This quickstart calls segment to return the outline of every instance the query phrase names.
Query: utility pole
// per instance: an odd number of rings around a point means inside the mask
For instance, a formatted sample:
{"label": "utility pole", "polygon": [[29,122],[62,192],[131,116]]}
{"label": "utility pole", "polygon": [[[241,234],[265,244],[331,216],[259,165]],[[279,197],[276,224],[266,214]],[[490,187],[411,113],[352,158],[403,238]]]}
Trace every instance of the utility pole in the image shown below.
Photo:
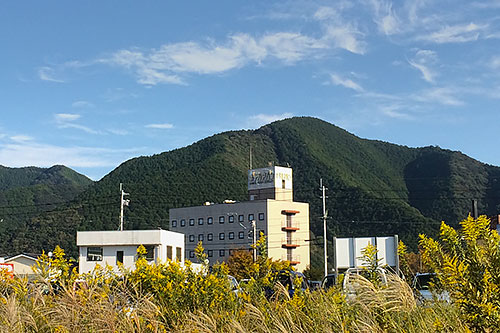
{"label": "utility pole", "polygon": [[328,275],[328,271],[327,252],[327,229],[326,222],[327,218],[326,203],[326,197],[325,192],[326,188],[323,184],[322,179],[320,179],[320,189],[322,192],[323,213],[323,217],[324,237],[324,276]]}
{"label": "utility pole", "polygon": [[123,185],[124,184],[120,183],[120,193],[121,197],[120,202],[120,231],[123,231],[124,213],[124,206],[128,206],[130,202],[130,200],[128,199],[124,199],[124,196],[128,196],[130,194],[123,191]]}
{"label": "utility pole", "polygon": [[257,258],[257,252],[256,243],[257,239],[256,232],[256,222],[257,221],[253,220],[250,222],[252,223],[253,231],[253,261],[256,262]]}

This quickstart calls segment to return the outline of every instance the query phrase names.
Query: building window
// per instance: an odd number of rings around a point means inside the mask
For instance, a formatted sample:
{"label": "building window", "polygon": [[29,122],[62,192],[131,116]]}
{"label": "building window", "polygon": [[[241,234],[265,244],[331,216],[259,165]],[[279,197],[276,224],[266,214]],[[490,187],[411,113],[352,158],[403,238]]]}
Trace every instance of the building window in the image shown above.
{"label": "building window", "polygon": [[234,223],[234,216],[232,215],[231,214],[228,218],[228,222],[230,223]]}
{"label": "building window", "polygon": [[186,226],[186,222],[185,219],[181,219],[180,223],[181,227],[185,227]]}
{"label": "building window", "polygon": [[207,220],[207,224],[213,224],[213,218],[212,217],[208,217]]}
{"label": "building window", "polygon": [[189,235],[189,242],[194,242],[195,240],[195,235]]}
{"label": "building window", "polygon": [[189,224],[190,226],[194,226],[195,224],[195,220],[193,219],[189,219]]}
{"label": "building window", "polygon": [[259,221],[263,221],[264,219],[264,213],[259,213],[258,216]]}
{"label": "building window", "polygon": [[189,253],[189,257],[192,258],[194,258],[195,254],[194,255],[194,251],[190,251]]}
{"label": "building window", "polygon": [[172,223],[172,227],[177,227],[177,220],[173,220]]}
{"label": "building window", "polygon": [[204,219],[203,218],[199,218],[198,221],[198,225],[203,225],[204,223]]}
{"label": "building window", "polygon": [[220,249],[219,252],[219,257],[224,257],[225,255],[225,250],[224,249]]}
{"label": "building window", "polygon": [[167,259],[172,260],[173,250],[172,246],[167,246]]}
{"label": "building window", "polygon": [[239,215],[238,218],[239,223],[240,222],[244,222],[244,215]]}
{"label": "building window", "polygon": [[153,245],[148,245],[144,246],[146,250],[146,254],[145,257],[147,261],[154,261],[155,259],[155,246]]}
{"label": "building window", "polygon": [[176,259],[179,263],[180,262],[182,261],[182,248],[180,247],[176,247]]}
{"label": "building window", "polygon": [[212,241],[213,239],[213,235],[214,234],[211,233],[207,234],[207,239],[208,241]]}
{"label": "building window", "polygon": [[87,261],[102,261],[103,259],[103,248],[101,247],[87,247]]}
{"label": "building window", "polygon": [[125,251],[117,251],[116,254],[116,263],[117,265],[122,264],[123,264],[124,252]]}
{"label": "building window", "polygon": [[225,217],[223,216],[219,216],[219,223],[222,224],[225,222]]}
{"label": "building window", "polygon": [[225,234],[223,233],[219,233],[219,238],[220,240],[224,240],[225,238]]}
{"label": "building window", "polygon": [[282,189],[285,189],[285,184],[286,186],[285,180],[282,180]]}
{"label": "building window", "polygon": [[248,214],[248,221],[250,222],[254,220],[254,214]]}
{"label": "building window", "polygon": [[235,232],[229,232],[228,237],[228,238],[232,240],[233,239],[234,239],[235,234],[233,233]]}
{"label": "building window", "polygon": [[229,249],[228,253],[229,251],[229,256],[232,256],[234,252],[233,249]]}
{"label": "building window", "polygon": [[213,255],[213,250],[209,250],[207,251],[208,257],[212,257]]}
{"label": "building window", "polygon": [[204,239],[204,235],[203,234],[199,234],[198,237],[198,241],[203,241]]}
{"label": "building window", "polygon": [[238,234],[238,238],[240,239],[244,239],[244,231],[240,231]]}

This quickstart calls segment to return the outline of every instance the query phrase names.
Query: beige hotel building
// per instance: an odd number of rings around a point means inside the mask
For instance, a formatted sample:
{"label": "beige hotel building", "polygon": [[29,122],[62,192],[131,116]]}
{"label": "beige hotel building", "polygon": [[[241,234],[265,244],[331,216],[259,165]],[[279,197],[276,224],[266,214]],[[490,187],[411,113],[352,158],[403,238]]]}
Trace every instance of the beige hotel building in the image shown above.
{"label": "beige hotel building", "polygon": [[310,263],[309,228],[309,203],[293,202],[293,180],[291,168],[273,166],[264,168],[249,170],[248,175],[248,187],[249,201],[239,202],[228,200],[220,204],[207,203],[202,206],[189,207],[170,209],[170,230],[186,234],[185,258],[191,260],[195,258],[194,251],[198,241],[202,241],[210,263],[226,261],[233,251],[239,249],[250,249],[253,242],[253,223],[255,223],[258,238],[261,232],[266,236],[268,253],[269,257],[278,260],[289,260],[298,271],[303,271]]}

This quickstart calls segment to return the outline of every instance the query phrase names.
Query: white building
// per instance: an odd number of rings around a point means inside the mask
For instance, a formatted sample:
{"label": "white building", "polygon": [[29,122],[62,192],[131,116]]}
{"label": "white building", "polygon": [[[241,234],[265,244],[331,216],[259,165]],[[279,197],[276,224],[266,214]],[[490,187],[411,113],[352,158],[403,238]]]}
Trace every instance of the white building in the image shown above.
{"label": "white building", "polygon": [[126,269],[133,269],[137,258],[137,249],[141,244],[147,249],[146,260],[157,263],[174,260],[184,264],[184,234],[175,232],[158,229],[159,230],[138,230],[116,231],[81,231],[77,232],[77,245],[79,248],[79,273],[86,273],[91,272],[97,264],[103,267],[107,265],[117,268],[120,262]]}
{"label": "white building", "polygon": [[238,249],[249,249],[253,241],[253,233],[252,221],[254,221],[258,235],[262,232],[267,238],[268,256],[276,260],[288,260],[300,271],[305,269],[310,263],[309,228],[309,203],[293,202],[292,168],[274,166],[265,168],[249,170],[248,175],[248,190],[250,201],[236,202],[228,200],[221,204],[207,204],[200,206],[170,209],[169,213],[171,230],[184,233],[187,237],[186,250],[186,258],[191,260],[195,257],[194,250],[198,241],[202,241],[211,263],[220,262],[227,260],[232,251]]}

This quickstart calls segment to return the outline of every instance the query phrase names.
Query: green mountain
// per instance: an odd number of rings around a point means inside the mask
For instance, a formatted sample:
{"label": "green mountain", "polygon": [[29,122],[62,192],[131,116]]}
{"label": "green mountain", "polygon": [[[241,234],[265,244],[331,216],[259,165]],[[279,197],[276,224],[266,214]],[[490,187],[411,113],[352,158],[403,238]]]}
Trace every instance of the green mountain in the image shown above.
{"label": "green mountain", "polygon": [[[26,167],[22,168],[9,168],[0,166],[0,254],[10,254],[22,251],[41,250],[34,244],[25,243],[24,232],[30,225],[31,219],[45,212],[54,212],[60,205],[65,205],[94,182],[90,179],[64,166],[57,165],[49,168]],[[44,230],[36,230],[49,238],[53,236],[44,233]]]}
{"label": "green mountain", "polygon": [[207,201],[220,202],[226,199],[247,200],[246,175],[249,165],[249,152],[251,147],[253,167],[262,167],[273,164],[293,167],[295,201],[310,202],[312,244],[322,246],[314,237],[322,234],[322,211],[319,187],[319,178],[327,186],[328,236],[357,236],[398,234],[412,248],[416,247],[418,233],[435,234],[441,219],[453,225],[469,213],[472,199],[477,199],[480,213],[491,214],[500,213],[500,168],[481,163],[458,152],[441,149],[437,147],[411,148],[379,141],[361,139],[336,126],[318,119],[307,117],[298,117],[275,122],[252,131],[233,131],[214,135],[186,147],[152,156],[135,158],[125,162],[79,195],[73,204],[58,207],[53,211],[31,219],[22,233],[15,234],[10,242],[1,244],[3,250],[15,243],[14,248],[35,250],[52,248],[57,244],[75,254],[75,230],[116,230],[119,225],[119,184],[123,182],[124,190],[129,193],[130,206],[125,209],[125,225],[126,229],[168,228],[168,212],[170,208],[201,204]]}

